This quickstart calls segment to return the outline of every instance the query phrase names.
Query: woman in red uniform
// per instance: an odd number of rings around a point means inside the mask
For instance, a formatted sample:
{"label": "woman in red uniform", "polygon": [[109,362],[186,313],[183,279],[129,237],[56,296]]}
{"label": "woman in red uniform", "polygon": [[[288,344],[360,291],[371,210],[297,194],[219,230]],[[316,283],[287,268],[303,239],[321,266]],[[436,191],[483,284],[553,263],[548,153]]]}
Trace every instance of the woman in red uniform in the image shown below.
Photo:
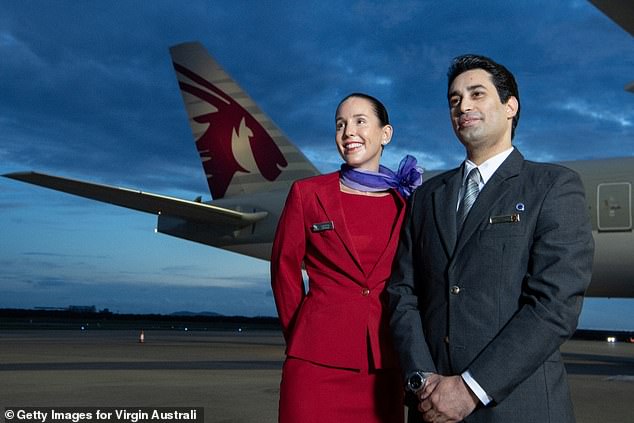
{"label": "woman in red uniform", "polygon": [[[376,98],[355,92],[343,99],[336,110],[336,145],[344,162],[340,171],[297,181],[292,186],[279,222],[273,246],[271,261],[272,287],[287,347],[280,389],[279,419],[281,423],[339,422],[388,423],[403,423],[403,385],[390,335],[384,288],[390,273],[405,207],[404,198],[423,181],[414,157],[406,156],[396,173],[379,164],[383,148],[391,141],[392,130],[385,107]],[[303,283],[302,265],[308,276],[308,290]]]}

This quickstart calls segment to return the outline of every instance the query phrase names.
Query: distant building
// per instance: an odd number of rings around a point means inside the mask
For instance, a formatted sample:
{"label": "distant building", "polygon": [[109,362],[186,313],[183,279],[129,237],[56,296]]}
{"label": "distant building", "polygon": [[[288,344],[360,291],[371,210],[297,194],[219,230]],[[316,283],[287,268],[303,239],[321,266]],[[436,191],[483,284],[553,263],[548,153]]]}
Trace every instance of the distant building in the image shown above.
{"label": "distant building", "polygon": [[96,313],[96,306],[92,305],[93,306],[87,306],[71,305],[66,309],[70,312],[81,313]]}

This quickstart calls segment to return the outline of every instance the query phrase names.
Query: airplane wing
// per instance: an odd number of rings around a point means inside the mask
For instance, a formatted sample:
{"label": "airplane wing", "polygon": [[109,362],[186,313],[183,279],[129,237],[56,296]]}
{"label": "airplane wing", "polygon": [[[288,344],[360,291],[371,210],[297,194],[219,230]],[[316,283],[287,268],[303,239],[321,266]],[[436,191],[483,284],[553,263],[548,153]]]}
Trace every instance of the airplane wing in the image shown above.
{"label": "airplane wing", "polygon": [[[626,31],[630,34],[634,36],[634,2],[630,1],[597,0],[589,0],[592,4]],[[625,86],[626,91],[634,93],[634,80]]]}
{"label": "airplane wing", "polygon": [[34,172],[16,172],[2,175],[5,177],[91,199],[108,203],[148,213],[178,217],[197,222],[243,227],[263,219],[269,214],[265,211],[249,213],[241,212],[200,202],[186,200],[124,188],[98,184]]}
{"label": "airplane wing", "polygon": [[634,36],[634,3],[627,1],[599,0],[590,0],[591,3],[616,23],[622,28]]}

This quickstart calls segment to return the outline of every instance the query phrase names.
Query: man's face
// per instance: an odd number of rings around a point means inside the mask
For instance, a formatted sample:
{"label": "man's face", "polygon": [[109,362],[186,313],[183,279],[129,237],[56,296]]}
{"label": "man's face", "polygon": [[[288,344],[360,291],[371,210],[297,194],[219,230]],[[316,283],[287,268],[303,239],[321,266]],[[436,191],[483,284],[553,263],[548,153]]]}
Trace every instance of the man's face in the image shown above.
{"label": "man's face", "polygon": [[511,135],[512,121],[517,109],[517,101],[514,97],[510,97],[506,104],[502,103],[489,73],[481,69],[473,69],[458,75],[451,84],[448,97],[451,121],[455,134],[464,145],[469,153],[476,151],[489,153],[488,157],[511,147]]}

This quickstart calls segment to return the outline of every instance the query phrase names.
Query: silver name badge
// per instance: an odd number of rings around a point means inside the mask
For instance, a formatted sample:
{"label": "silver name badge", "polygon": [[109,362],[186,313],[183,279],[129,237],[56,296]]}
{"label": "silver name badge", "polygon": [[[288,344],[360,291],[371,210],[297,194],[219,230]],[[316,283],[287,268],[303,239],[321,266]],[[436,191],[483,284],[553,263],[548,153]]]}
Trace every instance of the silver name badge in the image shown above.
{"label": "silver name badge", "polygon": [[332,221],[326,221],[328,222],[315,223],[311,225],[311,231],[314,232],[319,232],[327,230],[331,230],[334,229],[334,222]]}
{"label": "silver name badge", "polygon": [[514,213],[509,215],[494,216],[490,217],[489,222],[490,224],[511,223],[515,223],[520,222],[520,214],[518,213]]}

